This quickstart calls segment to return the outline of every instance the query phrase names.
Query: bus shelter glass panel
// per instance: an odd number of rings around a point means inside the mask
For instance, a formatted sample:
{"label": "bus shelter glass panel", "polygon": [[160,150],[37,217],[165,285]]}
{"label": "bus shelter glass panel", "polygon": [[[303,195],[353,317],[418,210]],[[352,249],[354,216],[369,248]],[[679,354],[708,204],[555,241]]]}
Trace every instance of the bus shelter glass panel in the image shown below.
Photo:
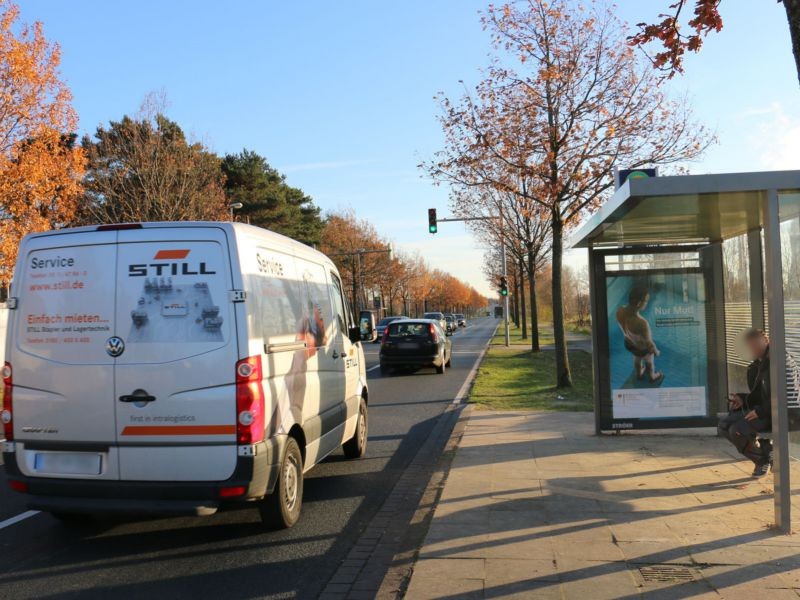
{"label": "bus shelter glass panel", "polygon": [[789,409],[790,428],[793,432],[792,439],[800,444],[800,366],[800,293],[800,192],[780,194],[780,231],[785,327],[787,405]]}
{"label": "bus shelter glass panel", "polygon": [[599,368],[605,372],[600,397],[601,429],[621,429],[687,427],[711,424],[716,416],[716,402],[710,402],[712,386],[709,381],[709,337],[714,321],[709,295],[709,267],[703,264],[702,254],[696,249],[688,250],[617,253],[610,252],[604,257],[602,278],[597,287],[607,326],[606,331],[598,334],[602,359],[598,361]]}
{"label": "bus shelter glass panel", "polygon": [[[796,497],[800,494],[800,478],[797,471],[800,457],[800,370],[797,365],[800,360],[800,192],[779,193],[780,239],[784,310],[785,348],[786,352],[785,372],[786,376],[786,401],[788,416],[789,455],[795,460],[790,461],[789,486],[792,495]],[[797,527],[796,518],[793,527]]]}
{"label": "bus shelter glass panel", "polygon": [[751,360],[747,355],[743,342],[743,333],[751,327],[764,327],[764,322],[755,322],[752,301],[754,294],[751,285],[755,285],[760,288],[755,295],[758,303],[763,304],[763,288],[761,275],[755,281],[751,281],[751,244],[756,244],[756,269],[762,269],[759,260],[761,253],[760,235],[752,236],[744,234],[726,240],[722,243],[725,335],[725,345],[727,365],[727,385],[730,393],[746,389],[747,383],[746,372]]}

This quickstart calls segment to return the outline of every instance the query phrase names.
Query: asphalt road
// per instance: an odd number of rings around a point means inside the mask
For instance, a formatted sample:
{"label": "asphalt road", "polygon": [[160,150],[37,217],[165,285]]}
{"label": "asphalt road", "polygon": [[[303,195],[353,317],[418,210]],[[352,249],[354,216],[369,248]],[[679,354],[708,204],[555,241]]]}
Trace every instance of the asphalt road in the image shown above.
{"label": "asphalt road", "polygon": [[435,425],[437,419],[459,391],[498,322],[493,317],[473,321],[453,337],[452,368],[443,376],[431,369],[409,374],[380,375],[377,366],[378,344],[366,346],[370,392],[370,432],[366,459],[347,462],[339,451],[306,475],[303,513],[299,523],[289,531],[264,531],[255,508],[230,509],[210,517],[103,521],[79,531],[61,524],[45,513],[28,514],[22,496],[9,489],[2,472],[0,478],[0,598],[218,598],[314,598],[320,593]]}

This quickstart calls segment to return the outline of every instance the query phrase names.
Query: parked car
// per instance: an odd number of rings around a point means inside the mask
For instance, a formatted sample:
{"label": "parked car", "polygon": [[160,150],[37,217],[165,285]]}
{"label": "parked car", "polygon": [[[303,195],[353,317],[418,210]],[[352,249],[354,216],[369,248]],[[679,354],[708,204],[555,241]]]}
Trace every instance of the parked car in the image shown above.
{"label": "parked car", "polygon": [[392,322],[386,329],[382,341],[379,361],[381,373],[387,373],[391,368],[404,367],[434,367],[438,373],[443,374],[451,363],[451,343],[438,321],[426,319],[410,319]]}
{"label": "parked car", "polygon": [[360,458],[366,452],[368,391],[360,321],[372,332],[374,321],[368,311],[356,320],[349,310],[335,264],[324,255],[287,237],[245,224],[184,222],[108,225],[30,234],[21,243],[14,278],[17,297],[11,298],[3,380],[3,458],[10,487],[25,494],[27,506],[69,521],[78,513],[212,514],[224,503],[254,503],[264,522],[276,527],[291,527],[301,515],[304,473],[342,446],[347,458]]}
{"label": "parked car", "polygon": [[446,335],[452,335],[456,331],[458,327],[457,322],[454,315],[450,314],[445,314],[445,327]]}
{"label": "parked car", "polygon": [[454,315],[456,319],[457,323],[459,327],[466,327],[466,319],[464,314],[460,313]]}
{"label": "parked car", "polygon": [[446,330],[446,323],[443,312],[427,312],[423,314],[423,319],[433,320],[437,321],[443,330]]}
{"label": "parked car", "polygon": [[406,316],[388,316],[383,318],[378,322],[376,327],[377,335],[375,341],[376,343],[380,343],[387,325],[395,321],[407,319],[409,318]]}

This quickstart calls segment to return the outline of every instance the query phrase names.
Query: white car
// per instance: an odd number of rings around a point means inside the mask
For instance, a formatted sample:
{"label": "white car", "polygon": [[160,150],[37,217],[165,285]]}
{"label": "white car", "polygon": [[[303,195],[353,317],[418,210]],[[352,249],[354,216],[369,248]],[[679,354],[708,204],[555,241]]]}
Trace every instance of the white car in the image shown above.
{"label": "white car", "polygon": [[292,526],[300,516],[304,473],[341,446],[349,459],[365,455],[368,393],[361,333],[343,295],[341,280],[333,263],[320,252],[277,234],[241,223],[155,223],[68,229],[26,236],[21,244],[10,301],[3,385],[4,464],[12,488],[27,495],[28,505],[66,519],[80,513],[212,514],[225,502],[256,502],[264,521],[278,527]]}
{"label": "white car", "polygon": [[440,312],[425,312],[422,318],[430,320],[438,321],[443,330],[447,332],[447,325],[444,313]]}

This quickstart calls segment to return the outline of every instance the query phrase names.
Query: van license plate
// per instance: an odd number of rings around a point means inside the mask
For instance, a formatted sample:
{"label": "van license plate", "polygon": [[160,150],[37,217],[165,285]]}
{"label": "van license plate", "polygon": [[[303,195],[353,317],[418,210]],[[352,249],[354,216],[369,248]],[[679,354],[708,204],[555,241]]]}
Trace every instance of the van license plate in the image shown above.
{"label": "van license plate", "polygon": [[35,454],[34,468],[38,472],[53,474],[92,475],[98,475],[101,471],[101,455],[92,453],[73,453],[49,452]]}

